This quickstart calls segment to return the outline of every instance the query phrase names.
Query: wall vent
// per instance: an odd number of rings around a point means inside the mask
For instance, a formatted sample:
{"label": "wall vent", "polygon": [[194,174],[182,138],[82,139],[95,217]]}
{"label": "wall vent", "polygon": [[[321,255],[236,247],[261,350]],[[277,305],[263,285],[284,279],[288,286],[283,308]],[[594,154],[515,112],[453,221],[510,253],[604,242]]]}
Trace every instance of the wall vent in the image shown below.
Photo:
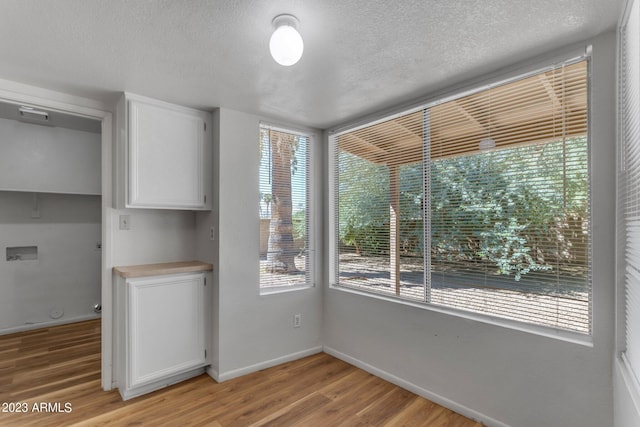
{"label": "wall vent", "polygon": [[37,246],[25,246],[21,247],[6,247],[6,261],[15,261],[38,260],[38,250]]}

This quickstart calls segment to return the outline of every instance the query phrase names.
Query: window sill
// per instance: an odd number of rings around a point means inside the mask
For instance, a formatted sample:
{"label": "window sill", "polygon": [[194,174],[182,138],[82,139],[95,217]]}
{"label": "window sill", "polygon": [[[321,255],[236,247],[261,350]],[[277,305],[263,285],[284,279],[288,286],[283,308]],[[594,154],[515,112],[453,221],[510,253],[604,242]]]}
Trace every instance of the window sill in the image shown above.
{"label": "window sill", "polygon": [[310,289],[314,288],[314,285],[299,285],[295,286],[277,286],[260,288],[260,296],[264,296],[280,294],[299,291]]}
{"label": "window sill", "polygon": [[365,292],[347,287],[334,284],[330,284],[328,289],[340,292],[344,292],[421,309],[434,312],[446,314],[491,325],[524,332],[589,347],[593,347],[593,340],[592,336],[576,332],[537,325],[529,324],[522,322],[478,313],[470,312],[449,307],[403,299],[381,294]]}

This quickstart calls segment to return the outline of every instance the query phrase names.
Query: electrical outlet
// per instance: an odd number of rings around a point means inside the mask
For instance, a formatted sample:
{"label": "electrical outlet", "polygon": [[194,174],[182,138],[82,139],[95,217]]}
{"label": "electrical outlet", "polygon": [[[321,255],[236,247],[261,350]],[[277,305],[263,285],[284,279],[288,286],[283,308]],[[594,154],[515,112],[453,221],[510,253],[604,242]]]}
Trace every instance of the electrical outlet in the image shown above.
{"label": "electrical outlet", "polygon": [[293,317],[293,326],[294,328],[298,328],[301,327],[301,314],[295,314]]}
{"label": "electrical outlet", "polygon": [[130,222],[130,215],[120,215],[119,218],[119,229],[122,230],[130,230],[131,225]]}
{"label": "electrical outlet", "polygon": [[215,227],[213,226],[211,226],[210,231],[210,240],[215,240]]}

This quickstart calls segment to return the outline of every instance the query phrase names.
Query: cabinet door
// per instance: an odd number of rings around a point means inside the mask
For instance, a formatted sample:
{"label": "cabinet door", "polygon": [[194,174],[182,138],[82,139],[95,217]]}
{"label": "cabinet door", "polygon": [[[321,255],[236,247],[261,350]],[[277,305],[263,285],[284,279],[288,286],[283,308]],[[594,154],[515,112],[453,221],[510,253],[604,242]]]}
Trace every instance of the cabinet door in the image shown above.
{"label": "cabinet door", "polygon": [[128,102],[129,120],[128,136],[129,148],[128,152],[129,162],[129,207],[168,208],[176,208],[197,209],[205,207],[205,182],[204,171],[205,153],[206,121],[201,114],[190,110],[131,98]]}
{"label": "cabinet door", "polygon": [[129,295],[128,314],[129,319],[128,336],[129,343],[127,384],[129,388],[148,383],[201,366],[205,365],[204,300],[204,274],[199,273],[146,278],[128,279],[127,286]]}

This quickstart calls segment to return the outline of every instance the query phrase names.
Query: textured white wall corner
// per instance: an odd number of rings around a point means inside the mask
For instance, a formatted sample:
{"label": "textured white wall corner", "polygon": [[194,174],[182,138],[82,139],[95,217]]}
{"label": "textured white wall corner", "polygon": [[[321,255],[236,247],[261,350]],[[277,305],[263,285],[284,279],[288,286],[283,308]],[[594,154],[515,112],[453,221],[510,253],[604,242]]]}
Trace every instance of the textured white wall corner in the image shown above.
{"label": "textured white wall corner", "polygon": [[[449,401],[462,408],[470,408],[500,423],[522,427],[538,427],[542,425],[560,425],[567,427],[590,425],[611,425],[613,421],[612,377],[614,321],[614,219],[610,208],[615,205],[615,153],[612,149],[615,138],[615,32],[607,32],[593,39],[590,128],[593,232],[593,279],[594,289],[593,330],[593,346],[588,346],[420,308],[327,288],[324,294],[323,344],[346,356]],[[555,57],[562,52],[552,52]]]}

